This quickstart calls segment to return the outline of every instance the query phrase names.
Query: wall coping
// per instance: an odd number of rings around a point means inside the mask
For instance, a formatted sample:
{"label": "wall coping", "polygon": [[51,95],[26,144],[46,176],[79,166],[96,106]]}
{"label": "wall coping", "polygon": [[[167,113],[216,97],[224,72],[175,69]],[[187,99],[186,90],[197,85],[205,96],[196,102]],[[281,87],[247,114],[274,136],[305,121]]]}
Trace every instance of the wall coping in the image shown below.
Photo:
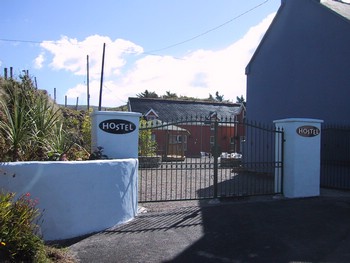
{"label": "wall coping", "polygon": [[139,158],[113,158],[111,159],[103,159],[91,160],[71,161],[27,161],[7,162],[0,162],[0,167],[3,166],[3,167],[7,165],[9,166],[13,165],[24,164],[37,164],[44,165],[59,164],[63,164],[67,165],[72,164],[84,164],[103,163],[109,163],[113,162],[113,163],[129,161],[134,160]]}

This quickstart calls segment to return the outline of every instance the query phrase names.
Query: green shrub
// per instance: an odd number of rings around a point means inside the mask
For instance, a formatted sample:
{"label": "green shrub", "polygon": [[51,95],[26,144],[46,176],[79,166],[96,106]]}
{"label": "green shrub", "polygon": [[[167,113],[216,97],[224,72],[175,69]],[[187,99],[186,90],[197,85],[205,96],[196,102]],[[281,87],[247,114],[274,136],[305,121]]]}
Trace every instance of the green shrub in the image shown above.
{"label": "green shrub", "polygon": [[138,145],[138,155],[141,156],[155,156],[157,151],[157,145],[156,141],[152,139],[152,130],[150,129],[146,129],[152,127],[153,122],[148,122],[145,120],[140,120],[139,142]]}
{"label": "green shrub", "polygon": [[30,194],[28,193],[21,196],[15,201],[15,194],[11,193],[0,193],[0,259],[5,261],[14,262],[24,261],[27,262],[35,262],[42,261],[37,257],[43,257],[45,254],[45,248],[43,240],[38,236],[39,228],[35,222],[38,218],[40,214],[38,208],[36,208],[37,201],[30,198]]}

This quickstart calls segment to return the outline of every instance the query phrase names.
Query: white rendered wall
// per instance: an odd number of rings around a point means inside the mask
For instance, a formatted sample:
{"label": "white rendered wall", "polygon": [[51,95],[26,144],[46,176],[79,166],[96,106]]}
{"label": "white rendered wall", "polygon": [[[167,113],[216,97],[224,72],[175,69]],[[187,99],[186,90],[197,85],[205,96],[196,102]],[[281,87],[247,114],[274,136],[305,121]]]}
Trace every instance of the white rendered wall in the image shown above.
{"label": "white rendered wall", "polygon": [[44,240],[55,240],[66,239],[100,231],[133,219],[137,213],[137,186],[138,160],[134,158],[119,160],[105,160],[70,162],[24,162],[0,163],[0,190],[15,192],[18,196],[30,192],[32,199],[39,198],[38,208],[43,211],[43,221],[41,228]]}
{"label": "white rendered wall", "polygon": [[[140,113],[130,112],[102,111],[94,111],[91,116],[92,118],[92,153],[97,147],[102,146],[104,149],[104,153],[110,158],[138,158],[138,139],[139,123]],[[119,120],[127,122],[135,125],[131,131],[128,125],[128,130],[123,134],[115,134],[107,132],[100,128],[99,125],[103,122],[109,120]]]}
{"label": "white rendered wall", "polygon": [[284,137],[285,141],[284,146],[283,192],[284,196],[292,198],[301,197],[319,196],[320,192],[320,166],[321,134],[317,132],[311,137],[300,136],[296,131],[301,127],[314,127],[320,131],[321,129],[321,124],[323,121],[315,119],[298,119],[292,118],[288,119],[278,120],[274,121],[276,127],[283,128],[284,130]]}

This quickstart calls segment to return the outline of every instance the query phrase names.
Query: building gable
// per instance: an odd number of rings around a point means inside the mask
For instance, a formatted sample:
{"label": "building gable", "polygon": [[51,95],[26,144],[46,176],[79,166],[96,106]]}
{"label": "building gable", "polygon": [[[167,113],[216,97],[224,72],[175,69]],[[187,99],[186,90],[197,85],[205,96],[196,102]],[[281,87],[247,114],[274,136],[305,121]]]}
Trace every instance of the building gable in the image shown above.
{"label": "building gable", "polygon": [[[284,0],[273,21],[248,65],[246,69],[247,79],[247,119],[268,122],[278,119],[296,117],[322,119],[326,121],[342,122],[347,121],[350,111],[348,100],[350,93],[349,85],[350,79],[348,72],[350,65],[350,21],[339,13],[339,6],[343,10],[349,10],[349,4],[327,0],[318,1],[314,0]],[[338,7],[338,12],[336,8],[331,8],[325,4],[331,4]],[[336,103],[337,107],[326,107],[331,103]]]}
{"label": "building gable", "polygon": [[142,114],[147,120],[151,120],[158,119],[159,117],[157,113],[151,108],[151,109],[146,112],[147,113]]}
{"label": "building gable", "polygon": [[[285,35],[290,35],[292,30],[294,32],[298,31],[298,24],[292,25],[291,21],[296,20],[292,17],[299,19],[299,27],[301,28],[304,23],[304,27],[309,25],[308,19],[314,20],[315,24],[313,27],[324,26],[324,30],[327,31],[329,26],[323,23],[322,18],[323,15],[334,16],[337,21],[341,20],[347,24],[350,31],[350,4],[338,0],[282,0],[279,8],[273,21],[260,42],[247,66],[245,71],[248,76],[250,72],[252,64],[262,48],[270,44],[266,43],[270,38],[274,38],[273,33],[276,31],[281,30],[285,31]],[[303,17],[306,18],[304,22],[300,21],[300,16],[291,11],[291,10],[302,11],[307,14]],[[299,41],[305,41],[301,37]],[[291,42],[291,43],[295,43],[295,39]],[[344,32],[344,34],[348,34],[348,32]]]}

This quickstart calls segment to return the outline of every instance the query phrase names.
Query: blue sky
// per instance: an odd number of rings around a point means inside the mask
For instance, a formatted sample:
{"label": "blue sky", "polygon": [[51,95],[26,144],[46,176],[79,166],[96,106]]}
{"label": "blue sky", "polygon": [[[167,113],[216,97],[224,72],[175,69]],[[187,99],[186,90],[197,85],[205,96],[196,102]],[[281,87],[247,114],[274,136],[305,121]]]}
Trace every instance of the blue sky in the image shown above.
{"label": "blue sky", "polygon": [[3,75],[4,69],[12,66],[17,77],[24,69],[37,79],[39,89],[46,89],[52,97],[56,88],[56,101],[63,104],[67,95],[68,104],[75,104],[78,96],[80,105],[87,104],[86,85],[86,61],[89,54],[90,72],[90,104],[98,106],[103,43],[106,43],[105,68],[102,102],[102,106],[118,106],[126,104],[128,97],[133,97],[147,89],[161,95],[169,91],[178,95],[205,98],[218,92],[228,100],[235,101],[237,96],[245,96],[246,84],[245,67],[279,7],[281,0],[175,0],[102,0],[98,1],[64,0],[57,1],[41,0],[13,1],[2,1],[2,9],[0,39],[0,74]]}

